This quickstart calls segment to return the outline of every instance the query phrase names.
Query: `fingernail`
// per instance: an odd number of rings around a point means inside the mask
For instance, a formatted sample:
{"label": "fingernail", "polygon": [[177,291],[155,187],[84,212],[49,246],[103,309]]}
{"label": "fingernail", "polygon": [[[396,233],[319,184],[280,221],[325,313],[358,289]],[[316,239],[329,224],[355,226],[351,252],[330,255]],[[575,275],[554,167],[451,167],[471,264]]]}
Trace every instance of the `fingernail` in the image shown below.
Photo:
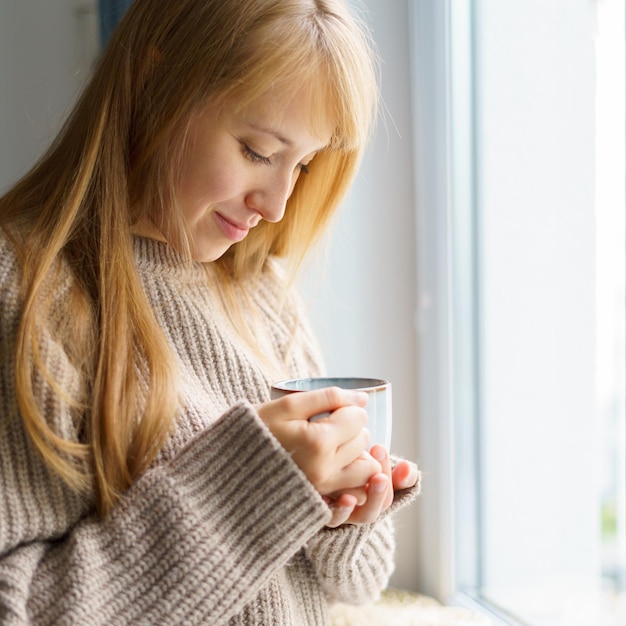
{"label": "fingernail", "polygon": [[380,462],[385,461],[387,455],[386,453],[386,449],[381,446],[377,445],[372,447],[372,449],[370,453],[376,460]]}
{"label": "fingernail", "polygon": [[373,492],[377,493],[381,493],[385,491],[387,486],[385,482],[381,481],[373,481],[372,485],[371,486]]}
{"label": "fingernail", "polygon": [[354,403],[360,406],[364,406],[368,403],[369,399],[369,395],[365,392],[360,391],[356,391],[355,393],[354,391]]}

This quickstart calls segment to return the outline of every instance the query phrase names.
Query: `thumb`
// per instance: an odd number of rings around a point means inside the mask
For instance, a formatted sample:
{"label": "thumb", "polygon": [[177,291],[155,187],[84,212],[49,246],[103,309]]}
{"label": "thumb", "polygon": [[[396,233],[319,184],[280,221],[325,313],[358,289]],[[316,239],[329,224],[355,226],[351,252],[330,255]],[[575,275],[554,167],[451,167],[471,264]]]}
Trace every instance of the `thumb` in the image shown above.
{"label": "thumb", "polygon": [[325,413],[329,413],[346,406],[355,406],[364,407],[368,403],[369,397],[366,392],[346,389],[334,386],[308,391],[287,392],[284,396],[274,401],[278,403],[282,403],[286,411],[292,415],[292,419],[307,419]]}

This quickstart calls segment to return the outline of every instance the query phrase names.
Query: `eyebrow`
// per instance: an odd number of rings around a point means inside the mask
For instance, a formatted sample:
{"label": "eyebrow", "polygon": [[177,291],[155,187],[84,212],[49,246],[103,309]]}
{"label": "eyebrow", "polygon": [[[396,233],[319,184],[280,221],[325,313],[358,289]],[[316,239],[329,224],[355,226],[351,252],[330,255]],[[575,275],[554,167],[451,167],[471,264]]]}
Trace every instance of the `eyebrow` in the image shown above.
{"label": "eyebrow", "polygon": [[[253,130],[259,132],[272,136],[277,139],[283,144],[289,148],[294,148],[294,143],[288,138],[284,136],[278,131],[270,127],[266,127],[262,126],[252,123],[247,123],[248,127]],[[323,145],[312,151],[316,153],[321,151],[327,147],[327,145]]]}
{"label": "eyebrow", "polygon": [[292,148],[294,144],[289,138],[285,137],[275,130],[274,129],[254,124],[248,124],[249,127],[255,131],[256,131],[273,136],[286,146]]}

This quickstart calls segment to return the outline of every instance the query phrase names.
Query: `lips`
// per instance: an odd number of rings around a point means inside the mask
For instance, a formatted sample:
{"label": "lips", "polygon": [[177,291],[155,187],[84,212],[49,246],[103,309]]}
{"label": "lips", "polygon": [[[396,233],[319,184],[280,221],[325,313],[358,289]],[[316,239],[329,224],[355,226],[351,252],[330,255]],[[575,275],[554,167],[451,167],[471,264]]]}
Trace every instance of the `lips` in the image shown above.
{"label": "lips", "polygon": [[218,226],[224,235],[233,242],[238,242],[243,240],[247,235],[250,229],[246,226],[243,226],[233,222],[226,218],[218,212],[213,212]]}

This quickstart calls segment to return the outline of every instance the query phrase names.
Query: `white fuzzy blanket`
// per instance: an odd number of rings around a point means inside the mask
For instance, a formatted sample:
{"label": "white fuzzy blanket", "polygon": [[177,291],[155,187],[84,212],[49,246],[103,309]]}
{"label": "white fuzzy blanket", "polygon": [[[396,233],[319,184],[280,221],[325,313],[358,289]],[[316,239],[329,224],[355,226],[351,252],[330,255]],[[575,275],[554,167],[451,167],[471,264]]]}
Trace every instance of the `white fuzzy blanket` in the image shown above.
{"label": "white fuzzy blanket", "polygon": [[380,601],[372,604],[358,607],[340,604],[334,605],[331,609],[332,626],[493,626],[493,622],[486,617],[464,608],[444,606],[429,597],[402,591],[389,590],[384,592]]}

